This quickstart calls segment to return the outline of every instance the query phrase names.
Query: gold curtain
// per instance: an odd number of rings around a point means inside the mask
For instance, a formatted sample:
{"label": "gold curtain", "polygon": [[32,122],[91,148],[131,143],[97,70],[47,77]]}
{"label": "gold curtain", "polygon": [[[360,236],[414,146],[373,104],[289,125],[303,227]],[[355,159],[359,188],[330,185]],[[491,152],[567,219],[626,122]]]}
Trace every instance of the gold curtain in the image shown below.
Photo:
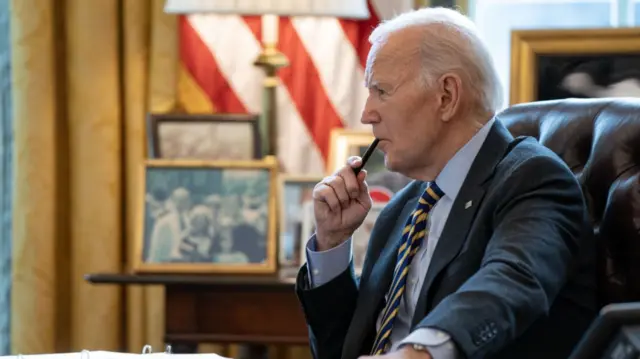
{"label": "gold curtain", "polygon": [[135,204],[139,197],[139,169],[145,154],[145,113],[169,111],[175,108],[177,83],[177,24],[175,16],[163,14],[163,0],[11,0],[11,22],[15,142],[15,174],[11,340],[13,352],[25,354],[76,351],[86,349],[139,351],[147,343],[157,348],[162,346],[163,314],[163,289],[131,287],[123,291],[119,287],[90,285],[82,279],[85,274],[98,272],[117,273],[127,269],[135,239]]}

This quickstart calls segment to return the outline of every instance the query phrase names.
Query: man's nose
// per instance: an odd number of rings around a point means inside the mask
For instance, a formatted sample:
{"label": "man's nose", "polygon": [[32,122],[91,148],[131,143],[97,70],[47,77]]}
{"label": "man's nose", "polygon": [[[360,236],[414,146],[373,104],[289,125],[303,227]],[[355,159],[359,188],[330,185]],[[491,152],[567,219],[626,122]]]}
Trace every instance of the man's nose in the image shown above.
{"label": "man's nose", "polygon": [[371,124],[378,121],[377,120],[378,116],[377,117],[377,112],[374,110],[371,99],[371,96],[369,96],[365,104],[365,106],[362,113],[361,119],[361,123],[364,124]]}

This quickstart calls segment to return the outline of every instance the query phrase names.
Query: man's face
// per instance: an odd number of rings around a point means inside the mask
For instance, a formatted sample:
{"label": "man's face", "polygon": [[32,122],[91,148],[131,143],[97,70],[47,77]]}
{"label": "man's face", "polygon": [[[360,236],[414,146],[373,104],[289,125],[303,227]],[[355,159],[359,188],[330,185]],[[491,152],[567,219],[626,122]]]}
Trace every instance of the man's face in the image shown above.
{"label": "man's face", "polygon": [[409,28],[391,34],[385,42],[373,45],[367,62],[367,85],[370,93],[360,122],[372,125],[374,135],[380,140],[379,147],[385,154],[385,164],[388,169],[408,175],[412,174],[416,168],[424,167],[431,164],[430,154],[437,149],[443,124],[439,115],[440,102],[436,91],[428,89],[422,79],[422,68],[419,55],[420,31],[414,28]]}
{"label": "man's face", "polygon": [[186,195],[180,195],[176,196],[175,201],[175,205],[178,211],[183,212],[189,210],[191,205],[191,202],[188,194]]}

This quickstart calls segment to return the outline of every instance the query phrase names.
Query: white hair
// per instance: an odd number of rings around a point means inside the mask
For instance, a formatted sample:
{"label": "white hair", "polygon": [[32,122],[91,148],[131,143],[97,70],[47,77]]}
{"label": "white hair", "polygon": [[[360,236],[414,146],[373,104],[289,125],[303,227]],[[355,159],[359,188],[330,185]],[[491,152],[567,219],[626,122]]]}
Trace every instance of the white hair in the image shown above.
{"label": "white hair", "polygon": [[[453,71],[457,73],[471,92],[472,98],[478,99],[478,104],[484,110],[494,113],[501,109],[503,101],[503,90],[491,57],[473,22],[468,18],[457,11],[448,8],[436,7],[434,8],[425,8],[404,13],[390,20],[382,22],[370,35],[369,40],[372,45],[380,44],[386,41],[390,34],[409,27],[421,27],[425,30],[420,50],[424,70],[422,78],[428,86],[432,86],[437,79],[445,73]],[[369,73],[371,64],[367,63]],[[441,26],[427,26],[435,24]]]}

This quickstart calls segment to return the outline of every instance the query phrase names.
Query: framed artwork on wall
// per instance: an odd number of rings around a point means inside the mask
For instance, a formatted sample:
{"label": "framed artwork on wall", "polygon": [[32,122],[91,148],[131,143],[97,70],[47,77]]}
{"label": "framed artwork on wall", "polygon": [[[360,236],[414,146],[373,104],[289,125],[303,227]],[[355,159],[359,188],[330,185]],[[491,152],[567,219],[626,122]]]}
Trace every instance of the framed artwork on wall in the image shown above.
{"label": "framed artwork on wall", "polygon": [[277,166],[275,158],[269,156],[260,161],[202,161],[148,160],[144,165],[142,178],[144,194],[140,201],[139,216],[139,234],[136,245],[136,264],[134,270],[138,272],[187,273],[222,273],[231,274],[254,273],[275,273],[277,266],[277,207]]}
{"label": "framed artwork on wall", "polygon": [[213,114],[201,115],[179,114],[149,114],[147,118],[147,129],[149,136],[149,158],[156,159],[194,159],[215,161],[220,160],[256,160],[262,157],[261,141],[259,131],[259,116],[250,114]]}
{"label": "framed artwork on wall", "polygon": [[510,98],[512,105],[519,103],[570,98],[640,97],[640,28],[608,28],[602,29],[557,30],[520,30],[512,32],[512,49]]}
{"label": "framed artwork on wall", "polygon": [[322,177],[316,176],[303,176],[281,175],[280,204],[280,224],[279,259],[281,267],[299,267],[305,259],[300,256],[301,250],[300,245],[306,240],[304,231],[305,210],[309,210],[304,204],[312,202],[312,195],[314,187],[322,180]]}

